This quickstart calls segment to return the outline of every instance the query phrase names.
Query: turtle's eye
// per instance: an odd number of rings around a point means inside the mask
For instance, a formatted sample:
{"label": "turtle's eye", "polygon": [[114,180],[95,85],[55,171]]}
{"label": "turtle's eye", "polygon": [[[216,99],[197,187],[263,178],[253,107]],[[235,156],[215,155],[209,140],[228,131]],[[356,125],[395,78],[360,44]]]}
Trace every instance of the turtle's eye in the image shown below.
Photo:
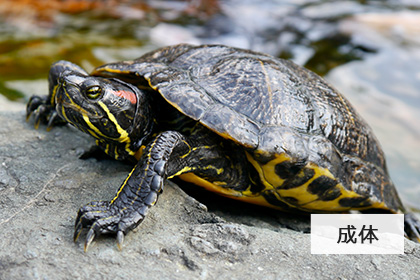
{"label": "turtle's eye", "polygon": [[86,95],[88,98],[93,100],[98,98],[100,97],[102,92],[102,88],[100,86],[94,85],[96,86],[92,86],[86,89]]}

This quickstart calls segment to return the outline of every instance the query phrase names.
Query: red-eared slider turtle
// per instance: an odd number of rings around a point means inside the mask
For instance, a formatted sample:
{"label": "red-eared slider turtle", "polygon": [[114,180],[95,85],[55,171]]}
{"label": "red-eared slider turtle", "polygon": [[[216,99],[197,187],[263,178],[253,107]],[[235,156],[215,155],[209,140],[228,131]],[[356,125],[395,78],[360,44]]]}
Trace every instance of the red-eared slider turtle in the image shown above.
{"label": "red-eared slider turtle", "polygon": [[[393,213],[406,213],[387,171],[384,155],[372,131],[343,96],[317,75],[291,62],[260,53],[219,45],[194,46],[182,44],[158,49],[135,60],[107,64],[96,68],[90,75],[78,66],[66,61],[60,61],[52,65],[49,76],[49,96],[32,96],[27,107],[28,118],[33,113],[36,127],[41,120],[51,126],[67,122],[96,138],[97,146],[113,158],[138,162],[110,201],[91,202],[79,210],[76,220],[74,238],[77,239],[83,228],[89,229],[85,243],[85,250],[96,236],[106,233],[116,233],[119,248],[126,233],[139,225],[162,191],[165,180],[176,176],[224,196],[277,209],[318,213],[354,210]],[[410,238],[419,238],[420,224],[413,215],[407,213],[405,231]]]}

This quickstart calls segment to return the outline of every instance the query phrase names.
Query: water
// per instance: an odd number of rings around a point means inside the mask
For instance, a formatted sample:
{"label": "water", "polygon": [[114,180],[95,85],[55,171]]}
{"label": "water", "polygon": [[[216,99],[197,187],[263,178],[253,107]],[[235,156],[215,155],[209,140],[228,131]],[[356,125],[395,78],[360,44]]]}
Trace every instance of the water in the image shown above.
{"label": "water", "polygon": [[36,7],[23,1],[4,1],[0,8],[0,93],[9,99],[18,102],[25,102],[33,94],[46,94],[47,87],[46,80],[50,64],[59,59],[71,60],[89,70],[106,62],[135,58],[146,52],[161,46],[185,42],[197,44],[204,43],[220,43],[265,52],[277,56],[291,59],[324,76],[346,96],[373,128],[387,155],[389,169],[403,199],[411,205],[420,208],[420,2],[415,0],[357,1],[280,0],[262,1],[255,0],[197,1],[155,1],[151,4],[134,4],[130,7],[119,4],[100,6],[66,5],[66,1],[48,1],[45,7]]}

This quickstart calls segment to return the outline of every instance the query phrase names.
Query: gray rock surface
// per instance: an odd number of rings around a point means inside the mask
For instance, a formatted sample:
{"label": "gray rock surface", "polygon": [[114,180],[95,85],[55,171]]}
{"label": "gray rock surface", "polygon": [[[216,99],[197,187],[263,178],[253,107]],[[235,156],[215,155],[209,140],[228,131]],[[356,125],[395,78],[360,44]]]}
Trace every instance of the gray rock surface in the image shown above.
{"label": "gray rock surface", "polygon": [[[0,100],[0,279],[261,279],[417,279],[420,274],[420,245],[410,241],[405,241],[405,255],[310,255],[310,234],[288,228],[308,231],[309,223],[307,219],[197,193],[201,203],[187,194],[174,183],[168,181],[156,207],[152,208],[146,220],[135,230],[126,236],[123,251],[118,251],[114,237],[107,236],[98,238],[91,246],[87,253],[83,253],[83,242],[74,243],[72,239],[74,218],[79,207],[93,200],[110,199],[132,167],[113,161],[79,160],[79,155],[94,143],[91,139],[70,127],[56,128],[47,133],[44,126],[34,131],[32,123],[25,123],[23,104],[13,108],[6,101]],[[189,191],[194,188],[184,188]]]}

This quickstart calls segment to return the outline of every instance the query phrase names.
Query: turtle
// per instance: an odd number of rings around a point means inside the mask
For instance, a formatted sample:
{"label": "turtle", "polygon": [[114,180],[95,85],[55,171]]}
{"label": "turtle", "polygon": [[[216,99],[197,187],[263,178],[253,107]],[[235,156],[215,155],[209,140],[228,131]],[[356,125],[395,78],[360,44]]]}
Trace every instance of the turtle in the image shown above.
{"label": "turtle", "polygon": [[226,197],[289,212],[306,213],[340,213],[355,210],[364,213],[405,213],[405,237],[419,241],[420,221],[405,209],[387,170],[384,153],[371,129],[345,97],[318,75],[290,61],[254,51],[221,45],[198,45],[180,44],[165,47],[149,52],[134,60],[106,64],[95,69],[89,74],[79,66],[67,61],[58,61],[51,66],[49,74],[49,94],[44,96],[32,96],[27,105],[27,120],[33,115],[36,129],[41,122],[47,124],[47,129],[69,123],[96,139],[96,150],[91,154],[103,153],[115,159],[133,162],[135,166],[110,200],[94,201],[80,208],[76,217],[74,236],[75,243],[83,230],[87,230],[84,246],[85,252],[96,236],[114,233],[120,250],[126,234],[142,222],[151,206],[155,205],[166,181],[175,177]]}

